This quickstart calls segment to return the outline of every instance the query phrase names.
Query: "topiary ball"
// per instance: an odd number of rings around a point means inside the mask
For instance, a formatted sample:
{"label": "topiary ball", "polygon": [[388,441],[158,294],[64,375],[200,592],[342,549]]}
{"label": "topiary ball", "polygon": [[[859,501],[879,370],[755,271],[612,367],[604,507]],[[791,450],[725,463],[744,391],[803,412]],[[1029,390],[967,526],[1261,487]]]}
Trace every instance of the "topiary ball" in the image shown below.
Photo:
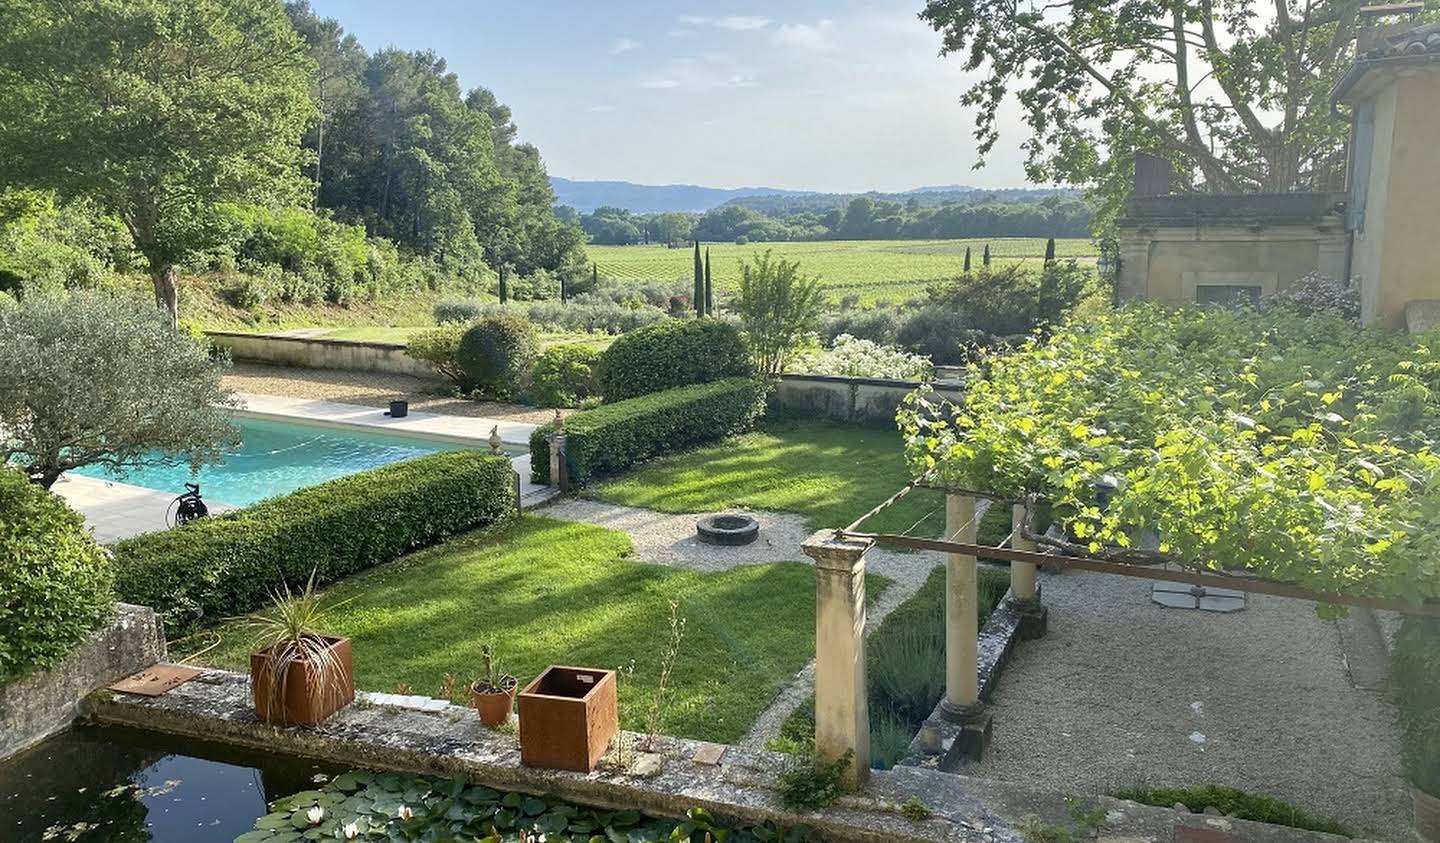
{"label": "topiary ball", "polygon": [[20,472],[0,466],[0,682],[17,678],[57,663],[111,615],[113,608],[113,576],[108,557],[86,528],[83,517],[68,507],[60,498],[35,485]]}
{"label": "topiary ball", "polygon": [[497,313],[480,318],[462,337],[456,357],[458,364],[475,388],[488,397],[505,400],[513,398],[523,390],[532,367],[539,353],[540,342],[537,330],[529,321],[513,313]]}

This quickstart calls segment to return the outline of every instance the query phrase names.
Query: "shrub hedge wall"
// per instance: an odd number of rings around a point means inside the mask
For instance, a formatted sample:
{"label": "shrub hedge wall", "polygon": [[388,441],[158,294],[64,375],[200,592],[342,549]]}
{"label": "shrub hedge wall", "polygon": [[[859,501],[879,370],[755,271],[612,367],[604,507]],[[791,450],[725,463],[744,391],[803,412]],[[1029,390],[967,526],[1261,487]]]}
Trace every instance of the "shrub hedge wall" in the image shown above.
{"label": "shrub hedge wall", "polygon": [[171,629],[182,629],[200,622],[211,622],[257,608],[282,581],[301,587],[314,570],[317,583],[324,583],[396,558],[450,534],[499,522],[515,514],[512,466],[508,459],[470,450],[440,453],[341,478],[230,513],[193,522],[176,529],[139,536],[115,545],[116,590],[122,600],[157,608]]}
{"label": "shrub hedge wall", "polygon": [[[581,484],[594,477],[616,473],[649,458],[721,439],[749,429],[763,411],[766,387],[756,379],[739,377],[667,390],[577,413],[566,418],[567,456],[571,483]],[[547,438],[553,427],[547,424],[531,434],[532,476],[536,483],[548,483],[550,450]]]}
{"label": "shrub hedge wall", "polygon": [[666,321],[620,336],[601,356],[598,369],[600,391],[607,402],[616,402],[685,385],[704,383],[750,374],[752,369],[747,351],[738,329],[732,324],[715,319],[675,319]]}
{"label": "shrub hedge wall", "polygon": [[0,464],[0,684],[56,663],[112,615],[111,567],[103,551],[90,534],[81,515],[70,509],[60,498],[29,482],[25,474]]}

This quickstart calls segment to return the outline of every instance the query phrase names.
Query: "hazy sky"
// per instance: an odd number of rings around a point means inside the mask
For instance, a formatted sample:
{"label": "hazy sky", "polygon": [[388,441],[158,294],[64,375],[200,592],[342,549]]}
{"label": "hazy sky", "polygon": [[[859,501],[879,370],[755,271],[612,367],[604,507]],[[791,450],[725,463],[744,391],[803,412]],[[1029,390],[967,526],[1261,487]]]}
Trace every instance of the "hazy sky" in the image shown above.
{"label": "hazy sky", "polygon": [[923,185],[965,183],[991,188],[1024,184],[1018,151],[1019,130],[1002,140],[986,169],[974,171],[973,115],[957,103],[965,83],[955,58],[938,58],[939,36],[916,18],[924,0],[800,0],[677,4],[628,0],[601,2],[468,2],[457,0],[311,0],[318,13],[337,18],[372,51],[388,45],[409,49],[432,48],[445,57],[465,88],[485,84],[512,108],[523,138],[539,146],[551,174],[565,177],[732,187],[750,185],[831,191],[902,190]]}

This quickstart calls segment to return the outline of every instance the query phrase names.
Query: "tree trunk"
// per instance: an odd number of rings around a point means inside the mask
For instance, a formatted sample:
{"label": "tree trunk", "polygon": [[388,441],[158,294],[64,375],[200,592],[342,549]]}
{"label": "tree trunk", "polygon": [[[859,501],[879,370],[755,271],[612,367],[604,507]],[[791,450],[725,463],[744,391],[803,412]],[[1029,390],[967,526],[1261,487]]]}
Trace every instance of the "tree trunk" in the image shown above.
{"label": "tree trunk", "polygon": [[166,263],[153,269],[152,278],[157,305],[163,309],[167,315],[172,328],[178,328],[178,272],[172,264]]}
{"label": "tree trunk", "polygon": [[48,491],[59,478],[63,472],[60,468],[51,466],[44,469],[39,473],[30,475],[30,480],[37,485]]}

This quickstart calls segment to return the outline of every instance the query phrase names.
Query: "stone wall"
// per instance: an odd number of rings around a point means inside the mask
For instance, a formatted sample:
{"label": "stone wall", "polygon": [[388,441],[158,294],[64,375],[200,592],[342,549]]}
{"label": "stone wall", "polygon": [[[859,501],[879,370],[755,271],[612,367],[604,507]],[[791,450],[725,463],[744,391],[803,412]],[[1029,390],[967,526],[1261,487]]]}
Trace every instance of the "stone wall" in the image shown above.
{"label": "stone wall", "polygon": [[20,751],[69,725],[77,714],[80,700],[94,690],[149,667],[165,657],[165,644],[162,626],[155,612],[151,608],[118,603],[114,619],[53,668],[0,686],[0,760]]}
{"label": "stone wall", "polygon": [[405,345],[397,343],[360,342],[246,333],[213,331],[206,334],[217,347],[228,349],[235,360],[307,368],[392,373],[432,379],[437,376],[431,366],[405,355]]}
{"label": "stone wall", "polygon": [[[824,417],[845,421],[869,421],[879,423],[893,423],[896,411],[906,396],[921,385],[917,382],[895,380],[800,374],[788,374],[783,376],[771,399],[771,408],[780,414],[810,417]],[[936,382],[934,386],[939,394],[953,401],[959,401],[963,395],[963,385],[953,382]]]}

